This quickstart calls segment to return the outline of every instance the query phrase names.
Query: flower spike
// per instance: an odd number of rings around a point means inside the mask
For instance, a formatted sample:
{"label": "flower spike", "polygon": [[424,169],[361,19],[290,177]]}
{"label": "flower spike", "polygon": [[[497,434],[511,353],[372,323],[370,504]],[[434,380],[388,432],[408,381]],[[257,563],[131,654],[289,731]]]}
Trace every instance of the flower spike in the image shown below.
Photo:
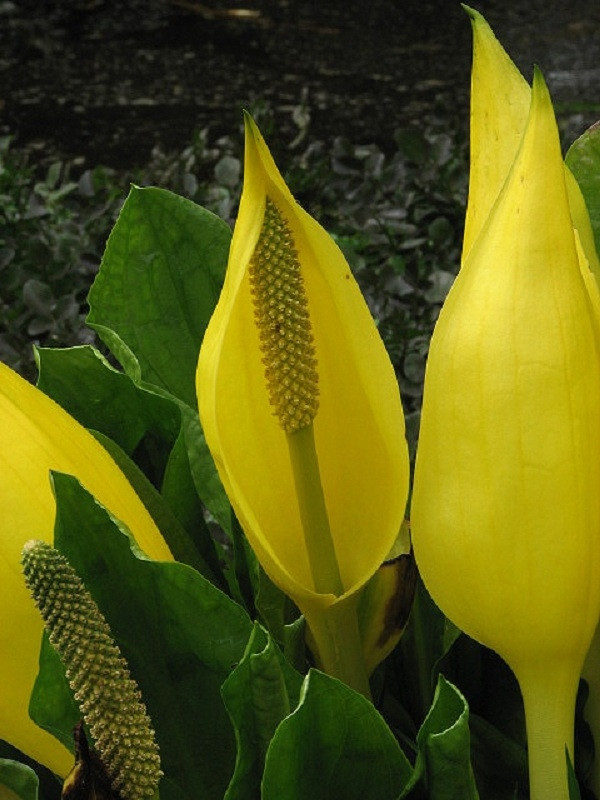
{"label": "flower spike", "polygon": [[112,788],[124,800],[142,800],[154,795],[161,775],[159,751],[154,732],[137,684],[131,677],[128,666],[113,638],[109,626],[81,580],[65,558],[51,546],[43,542],[31,540],[23,547],[22,562],[25,580],[47,628],[50,641],[65,666],[67,678],[105,768],[112,780]]}
{"label": "flower spike", "polygon": [[289,434],[310,425],[318,410],[318,375],[308,305],[300,266],[289,226],[272,200],[267,197],[264,219],[260,236],[249,266],[249,273],[257,326],[260,334],[260,343],[270,399],[281,427]]}
{"label": "flower spike", "polygon": [[[71,754],[58,740],[34,724],[27,712],[31,692],[38,670],[39,643],[43,625],[29,598],[20,574],[19,561],[23,544],[33,536],[52,543],[56,510],[50,475],[51,470],[72,475],[115,517],[127,526],[141,549],[149,556],[158,560],[172,560],[172,555],[155,523],[121,470],[97,440],[59,405],[4,364],[0,363],[0,513],[3,527],[0,548],[0,683],[4,688],[0,696],[0,737],[63,777],[70,768]],[[17,640],[20,647],[11,646]]]}

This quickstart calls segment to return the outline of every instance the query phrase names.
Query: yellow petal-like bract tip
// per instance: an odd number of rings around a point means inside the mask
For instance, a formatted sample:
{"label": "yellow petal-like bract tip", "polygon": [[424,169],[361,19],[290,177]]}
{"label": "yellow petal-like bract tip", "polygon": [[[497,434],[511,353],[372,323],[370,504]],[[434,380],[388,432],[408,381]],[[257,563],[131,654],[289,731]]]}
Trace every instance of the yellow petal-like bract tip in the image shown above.
{"label": "yellow petal-like bract tip", "polygon": [[470,172],[469,197],[466,216],[462,260],[463,264],[469,251],[487,218],[501,190],[520,144],[528,114],[530,102],[530,87],[495,36],[488,23],[481,14],[467,6],[463,6],[471,18],[473,33],[473,66],[471,76]]}
{"label": "yellow petal-like bract tip", "polygon": [[[0,362],[0,516],[2,520],[2,535],[0,539],[0,651],[2,655],[0,662],[0,737],[63,776],[71,768],[72,756],[54,738],[34,725],[28,715],[29,698],[38,669],[38,660],[43,624],[27,590],[21,573],[20,554],[24,543],[33,537],[52,542],[54,525],[55,505],[50,479],[50,470],[73,475],[116,517],[127,525],[141,549],[151,557],[162,560],[171,560],[172,556],[156,526],[129,483],[105,450],[89,433],[52,400]],[[86,536],[83,520],[81,535]]]}
{"label": "yellow petal-like bract tip", "polygon": [[[267,205],[276,212],[289,236],[301,277],[306,310],[310,320],[310,360],[318,385],[318,403],[311,415],[327,511],[345,593],[357,591],[379,567],[395,539],[403,517],[408,485],[408,460],[401,403],[393,368],[359,289],[340,250],[326,232],[295,202],[254,122],[247,116],[244,187],[232,242],[224,288],[202,344],[197,373],[197,389],[200,414],[206,438],[231,501],[252,546],[270,577],[302,606],[333,604],[335,596],[316,593],[313,587],[286,438],[270,400],[250,270],[264,226]],[[284,345],[285,326],[274,319],[272,329]],[[288,291],[285,275],[277,290]]]}
{"label": "yellow petal-like bract tip", "polygon": [[[473,64],[471,76],[470,172],[469,183],[469,196],[466,216],[461,263],[464,265],[470,249],[481,230],[503,186],[520,145],[529,113],[531,89],[529,85],[508,55],[483,16],[467,6],[463,6],[471,18],[473,33]],[[580,189],[569,169],[565,166],[567,189],[573,225],[579,234],[590,268],[600,282],[600,264],[596,250],[588,212]]]}

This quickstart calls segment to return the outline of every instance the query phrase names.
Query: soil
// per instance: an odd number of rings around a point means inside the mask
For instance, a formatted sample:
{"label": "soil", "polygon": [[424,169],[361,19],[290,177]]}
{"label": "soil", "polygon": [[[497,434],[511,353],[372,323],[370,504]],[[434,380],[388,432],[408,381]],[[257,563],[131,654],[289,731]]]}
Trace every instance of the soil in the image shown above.
{"label": "soil", "polygon": [[[310,113],[310,134],[318,139],[343,134],[354,142],[374,141],[384,148],[392,146],[395,129],[408,124],[426,126],[433,118],[466,127],[471,49],[469,18],[454,0],[217,0],[200,3],[190,0],[45,0],[0,0],[0,134],[17,134],[18,140],[41,152],[69,157],[80,156],[88,163],[120,167],[143,166],[155,144],[168,151],[185,147],[195,130],[208,127],[215,137],[240,125],[240,109],[262,103],[273,109],[278,144],[292,141],[300,130],[294,116]],[[600,3],[583,0],[532,0],[528,3],[482,0],[476,3],[527,77],[534,61],[541,64],[571,139],[600,116]]]}

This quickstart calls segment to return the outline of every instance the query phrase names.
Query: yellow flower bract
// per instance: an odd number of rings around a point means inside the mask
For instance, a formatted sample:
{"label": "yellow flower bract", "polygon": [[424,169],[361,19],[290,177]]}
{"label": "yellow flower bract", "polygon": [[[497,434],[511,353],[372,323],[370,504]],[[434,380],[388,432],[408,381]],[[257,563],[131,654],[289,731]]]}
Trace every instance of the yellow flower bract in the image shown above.
{"label": "yellow flower bract", "polygon": [[403,516],[408,484],[408,460],[401,403],[394,372],[363,297],[340,250],[325,231],[292,198],[254,122],[247,117],[244,188],[230,252],[225,285],[202,346],[196,377],[200,414],[205,434],[231,501],[252,546],[270,577],[302,607],[331,605],[334,595],[321,595],[314,591],[300,519],[286,438],[270,404],[260,346],[260,334],[255,321],[249,269],[263,225],[267,198],[273,202],[290,232],[300,266],[318,367],[319,408],[314,417],[314,433],[328,515],[345,593],[355,593],[379,567],[396,538]]}
{"label": "yellow flower bract", "polygon": [[600,614],[600,300],[592,271],[598,264],[589,219],[579,188],[563,162],[551,101],[541,73],[536,70],[531,92],[479,13],[470,12],[474,26],[475,53],[472,90],[471,177],[463,265],[442,309],[430,344],[411,513],[414,551],[424,583],[440,608],[463,631],[500,654],[515,672],[523,695],[527,728],[532,800],[568,799],[565,745],[572,755],[575,696],[582,664]]}

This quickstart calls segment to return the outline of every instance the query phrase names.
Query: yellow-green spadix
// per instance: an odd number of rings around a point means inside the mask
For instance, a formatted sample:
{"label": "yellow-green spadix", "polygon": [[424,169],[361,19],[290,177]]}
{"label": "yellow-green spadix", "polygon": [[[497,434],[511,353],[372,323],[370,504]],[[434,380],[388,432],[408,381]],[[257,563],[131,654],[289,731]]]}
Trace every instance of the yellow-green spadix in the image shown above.
{"label": "yellow-green spadix", "polygon": [[[105,450],[89,433],[52,400],[4,365],[0,364],[0,523],[0,664],[0,737],[64,777],[72,765],[72,756],[57,740],[36,726],[28,716],[29,699],[38,668],[38,660],[43,625],[20,574],[20,552],[25,542],[33,536],[51,543],[53,537],[55,504],[50,481],[50,470],[72,474],[115,516],[127,525],[142,549],[153,558],[170,561],[172,556],[156,526],[128,481]],[[86,531],[82,522],[82,537]]]}
{"label": "yellow-green spadix", "polygon": [[429,592],[448,617],[469,635],[497,651],[515,671],[524,696],[529,745],[532,800],[567,800],[565,745],[572,751],[574,701],[580,669],[600,612],[600,366],[596,316],[580,266],[557,130],[549,95],[541,74],[536,70],[529,113],[520,147],[499,195],[468,250],[466,260],[442,310],[430,346],[411,517],[416,560]]}
{"label": "yellow-green spadix", "polygon": [[[295,202],[254,122],[247,116],[244,188],[232,242],[224,288],[205,335],[198,364],[197,387],[200,414],[206,438],[231,501],[250,542],[268,575],[296,602],[314,628],[313,611],[338,605],[356,594],[384,560],[398,534],[405,509],[408,480],[408,462],[402,409],[395,374],[363,297],[339,248],[320,225]],[[317,468],[307,477],[304,469],[306,458]],[[325,518],[329,529],[322,537],[319,528]],[[322,562],[331,564],[319,575]]]}

